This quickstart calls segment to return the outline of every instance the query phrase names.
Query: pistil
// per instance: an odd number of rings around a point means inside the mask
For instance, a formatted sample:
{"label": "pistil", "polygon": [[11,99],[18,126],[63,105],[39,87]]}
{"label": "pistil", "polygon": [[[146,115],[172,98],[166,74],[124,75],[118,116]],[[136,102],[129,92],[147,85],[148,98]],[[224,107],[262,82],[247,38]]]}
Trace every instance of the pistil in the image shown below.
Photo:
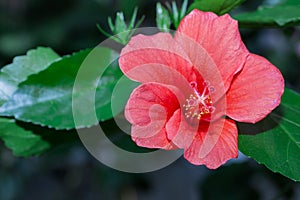
{"label": "pistil", "polygon": [[184,116],[188,123],[194,126],[199,124],[202,118],[203,119],[209,120],[211,115],[215,110],[215,106],[212,106],[213,102],[212,102],[210,94],[214,92],[215,91],[214,87],[210,85],[209,81],[205,81],[203,83],[203,87],[202,92],[198,91],[197,83],[195,82],[190,82],[190,85],[193,90],[193,93],[187,98],[185,103],[183,105],[183,112]]}

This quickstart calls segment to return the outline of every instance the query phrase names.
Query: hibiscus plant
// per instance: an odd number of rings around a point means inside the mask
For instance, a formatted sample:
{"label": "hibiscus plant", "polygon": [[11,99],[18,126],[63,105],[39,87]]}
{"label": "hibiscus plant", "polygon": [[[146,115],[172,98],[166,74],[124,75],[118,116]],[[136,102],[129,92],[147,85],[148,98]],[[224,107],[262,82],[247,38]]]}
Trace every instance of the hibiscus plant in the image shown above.
{"label": "hibiscus plant", "polygon": [[[86,49],[62,57],[49,47],[40,47],[28,51],[26,55],[15,57],[12,63],[2,68],[0,72],[0,137],[8,148],[17,156],[39,156],[59,145],[78,140],[77,134],[86,147],[92,152],[105,152],[101,146],[101,142],[106,140],[102,137],[93,137],[86,139],[98,127],[108,135],[113,133],[119,127],[118,134],[129,134],[136,147],[144,152],[145,148],[154,150],[148,154],[156,152],[177,152],[193,165],[204,165],[210,169],[216,169],[230,160],[234,160],[243,154],[293,180],[300,181],[300,94],[285,87],[285,81],[278,67],[266,58],[249,51],[242,39],[239,27],[271,27],[280,28],[297,26],[300,22],[300,3],[296,4],[292,1],[284,1],[270,7],[262,7],[256,11],[242,13],[237,7],[246,0],[229,0],[196,0],[190,4],[185,0],[180,6],[174,3],[156,3],[156,27],[146,28],[139,28],[145,17],[137,19],[138,11],[136,7],[127,26],[123,12],[118,12],[114,22],[108,17],[108,23],[112,33],[108,33],[98,24],[98,29],[109,38],[93,49]],[[112,122],[109,129],[101,129],[102,123]],[[289,14],[277,15],[279,9],[286,9]],[[109,166],[114,166],[110,161],[118,158],[107,155]],[[149,161],[167,164],[149,157]],[[125,171],[145,172],[136,168]],[[154,167],[145,171],[152,171],[161,167]],[[98,153],[91,153],[97,158]],[[119,170],[124,169],[118,165]]]}

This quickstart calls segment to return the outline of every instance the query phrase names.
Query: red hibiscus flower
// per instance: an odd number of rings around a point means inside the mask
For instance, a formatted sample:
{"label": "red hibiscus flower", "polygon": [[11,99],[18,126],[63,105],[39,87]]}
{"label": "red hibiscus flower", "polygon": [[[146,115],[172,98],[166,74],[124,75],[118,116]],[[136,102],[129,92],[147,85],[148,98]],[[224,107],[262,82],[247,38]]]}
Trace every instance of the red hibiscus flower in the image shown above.
{"label": "red hibiscus flower", "polygon": [[238,154],[237,139],[238,133],[235,121],[254,123],[262,119],[278,106],[284,89],[284,81],[280,71],[264,58],[249,52],[244,45],[240,37],[237,22],[228,15],[218,16],[212,13],[194,10],[182,20],[174,37],[168,33],[159,33],[151,36],[139,35],[132,38],[128,44],[122,50],[119,61],[120,67],[126,76],[135,81],[143,83],[132,92],[125,109],[125,117],[132,125],[131,136],[137,145],[150,148],[175,149],[180,148],[184,149],[184,157],[192,163],[198,165],[203,164],[210,168],[215,169],[231,158],[236,158]]}

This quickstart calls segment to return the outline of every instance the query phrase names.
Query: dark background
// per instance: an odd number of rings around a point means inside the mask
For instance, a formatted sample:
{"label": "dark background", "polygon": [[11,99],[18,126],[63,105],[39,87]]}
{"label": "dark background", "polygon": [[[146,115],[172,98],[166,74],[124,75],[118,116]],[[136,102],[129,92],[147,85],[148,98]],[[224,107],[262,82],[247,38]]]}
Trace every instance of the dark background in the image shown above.
{"label": "dark background", "polygon": [[[181,158],[166,168],[153,172],[142,174],[130,174],[116,171],[103,165],[91,156],[85,149],[80,142],[59,147],[40,157],[20,158],[13,156],[10,150],[6,149],[1,140],[0,145],[0,200],[44,200],[85,199],[89,200],[100,199],[144,200],[161,199],[228,199],[233,200],[246,199],[300,199],[300,185],[278,174],[272,172],[252,160],[242,156],[217,170],[209,170],[202,166],[194,166]],[[107,16],[115,17],[115,12],[122,10],[129,19],[135,5],[139,6],[138,16],[145,14],[146,18],[141,27],[155,26],[155,1],[122,0],[0,0],[0,67],[10,63],[15,56],[25,54],[27,50],[41,46],[49,46],[61,55],[68,54],[78,50],[95,46],[106,38],[96,29],[96,23],[100,24],[107,31]],[[265,56],[282,71],[285,78],[287,87],[300,91],[300,27],[293,27],[282,29],[240,29],[243,39],[250,51]],[[252,10],[262,3],[267,3],[272,1],[248,1],[232,13]]]}

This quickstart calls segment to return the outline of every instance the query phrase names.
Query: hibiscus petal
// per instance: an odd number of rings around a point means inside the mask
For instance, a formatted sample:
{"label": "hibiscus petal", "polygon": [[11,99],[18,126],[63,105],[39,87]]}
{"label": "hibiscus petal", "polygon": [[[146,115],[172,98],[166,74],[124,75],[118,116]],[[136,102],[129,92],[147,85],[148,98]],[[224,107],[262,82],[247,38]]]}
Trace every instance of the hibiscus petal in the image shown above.
{"label": "hibiscus petal", "polygon": [[187,52],[193,52],[189,54],[189,55],[192,62],[195,67],[195,73],[197,77],[200,80],[197,80],[198,84],[202,85],[204,81],[208,82],[214,88],[214,92],[211,95],[213,102],[217,102],[226,92],[227,89],[226,89],[224,85],[223,78],[218,68],[213,60],[206,50],[198,43],[194,40],[188,37],[183,34],[177,33],[175,38],[184,48]]}
{"label": "hibiscus petal", "polygon": [[[238,135],[237,128],[234,121],[229,119],[222,119],[219,121],[215,122],[210,125],[210,131],[201,131],[197,134],[189,148],[184,151],[184,157],[190,162],[196,165],[200,165],[204,164],[211,169],[215,169],[226,162],[228,160],[232,158],[236,158],[238,156],[237,137]],[[211,135],[207,137],[207,134]]]}
{"label": "hibiscus petal", "polygon": [[[132,37],[130,41],[122,50],[119,60],[120,67],[124,74],[133,80],[144,83],[147,82],[158,82],[163,83],[168,78],[168,74],[162,74],[161,70],[160,70],[162,66],[166,67],[175,71],[181,75],[187,80],[192,80],[193,76],[192,65],[187,55],[182,48],[174,39],[171,34],[167,33],[159,33],[151,36],[139,35]],[[141,68],[137,71],[136,68]]]}
{"label": "hibiscus petal", "polygon": [[[216,121],[212,122],[200,121],[199,126],[191,126],[185,119],[182,114],[180,109],[177,109],[174,114],[168,121],[166,126],[167,136],[169,140],[171,140],[177,147],[185,149],[189,149],[192,143],[195,138],[200,137],[202,141],[202,145],[198,147],[199,149],[199,158],[203,158],[207,156],[217,143],[222,132],[224,124],[226,119],[220,118]],[[211,134],[202,134],[207,132]]]}
{"label": "hibiscus petal", "polygon": [[133,91],[129,99],[125,108],[125,117],[132,125],[131,135],[133,140],[140,146],[151,148],[165,148],[169,149],[172,145],[170,141],[168,140],[165,129],[165,125],[168,119],[172,116],[174,112],[179,106],[179,102],[177,97],[174,93],[175,89],[170,86],[168,86],[156,83],[147,83],[141,85]]}
{"label": "hibiscus petal", "polygon": [[[178,29],[178,32],[194,40],[206,50],[208,54],[212,58],[218,69],[223,79],[224,84],[226,89],[228,89],[233,78],[235,74],[239,72],[242,68],[248,54],[248,51],[242,41],[239,33],[237,21],[232,19],[228,14],[219,17],[213,13],[209,12],[204,12],[197,10],[193,10],[190,14],[185,17],[181,22]],[[194,63],[197,58],[197,51],[192,48],[188,44],[180,42],[192,61]],[[197,68],[202,67],[200,66],[196,66]]]}
{"label": "hibiscus petal", "polygon": [[184,149],[189,147],[191,144],[198,131],[198,127],[196,126],[190,126],[186,121],[182,115],[181,109],[179,109],[175,111],[173,116],[169,119],[166,125],[166,130],[168,139],[173,143],[180,148]]}
{"label": "hibiscus petal", "polygon": [[[170,85],[180,89],[184,95],[185,94],[187,96],[193,92],[193,90],[190,86],[190,82],[178,72],[173,69],[161,64],[146,64],[134,68],[130,70],[130,74],[134,74],[141,75],[143,80],[142,82],[144,83],[153,82],[161,84]],[[155,73],[152,72],[155,71]]]}
{"label": "hibiscus petal", "polygon": [[228,92],[227,97],[227,116],[228,116],[237,121],[254,123],[261,120],[280,104],[281,99],[284,89],[284,80],[279,70],[273,65],[269,61],[262,57],[254,54],[250,54],[243,69],[240,74],[237,75],[232,84]]}
{"label": "hibiscus petal", "polygon": [[134,125],[132,127],[131,132],[131,136],[133,140],[139,146],[150,148],[155,148],[172,149],[177,148],[173,143],[168,140],[166,136],[165,124],[166,120],[166,114],[165,109],[163,106],[159,105],[155,105],[151,106],[149,110],[149,116],[151,119],[151,123],[148,124],[144,126]]}

